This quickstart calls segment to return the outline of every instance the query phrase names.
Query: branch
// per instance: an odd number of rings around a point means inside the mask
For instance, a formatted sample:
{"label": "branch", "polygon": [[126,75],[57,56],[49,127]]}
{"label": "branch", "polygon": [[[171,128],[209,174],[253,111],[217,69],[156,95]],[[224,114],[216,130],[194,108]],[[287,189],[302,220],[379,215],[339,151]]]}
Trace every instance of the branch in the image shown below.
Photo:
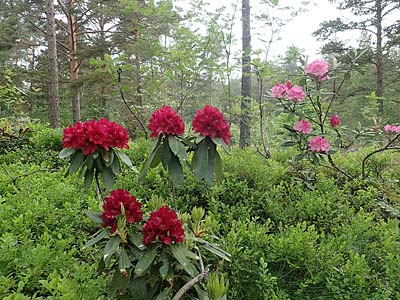
{"label": "branch", "polygon": [[365,168],[367,160],[372,156],[378,153],[388,150],[400,150],[400,147],[398,146],[390,146],[400,137],[400,133],[393,138],[393,139],[389,141],[387,145],[382,148],[376,150],[370,153],[363,159],[362,164],[362,179],[365,179]]}
{"label": "branch", "polygon": [[178,291],[172,299],[173,300],[178,300],[182,298],[186,292],[196,284],[202,280],[208,273],[208,270],[205,270],[204,267],[201,254],[199,249],[196,246],[196,249],[198,253],[199,259],[200,261],[201,273],[199,274],[188,282],[180,289]]}

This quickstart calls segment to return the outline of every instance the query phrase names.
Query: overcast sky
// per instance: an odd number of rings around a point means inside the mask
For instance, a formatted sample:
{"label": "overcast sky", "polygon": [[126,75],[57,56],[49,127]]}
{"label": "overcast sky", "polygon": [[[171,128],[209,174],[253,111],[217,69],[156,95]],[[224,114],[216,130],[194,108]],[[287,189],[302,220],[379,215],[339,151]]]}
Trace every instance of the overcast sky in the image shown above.
{"label": "overcast sky", "polygon": [[[279,35],[281,39],[273,43],[268,59],[270,60],[284,54],[289,46],[294,45],[305,50],[305,54],[308,55],[310,60],[321,57],[318,53],[323,43],[318,41],[311,34],[318,29],[321,22],[339,17],[349,17],[350,13],[339,10],[327,0],[310,0],[311,4],[301,7],[307,10],[300,13],[289,21],[282,29]],[[265,4],[261,4],[262,0],[250,0],[252,17],[253,17],[252,24],[252,45],[253,49],[258,49],[265,50],[266,44],[257,39],[257,33],[261,37],[265,36],[265,39],[269,39],[269,29],[261,24],[257,24],[253,15],[266,12],[266,8]],[[233,3],[238,3],[240,9],[236,12],[237,17],[234,31],[236,34],[237,41],[234,50],[240,50],[241,26],[240,22],[241,8],[241,0],[222,0],[218,1],[214,0],[208,0],[209,5],[207,11],[213,11],[222,6],[230,7]],[[272,13],[284,19],[290,18],[288,12],[281,12],[278,8],[288,6],[300,8],[302,0],[280,0],[279,5],[277,9],[270,10],[269,13]],[[357,32],[340,35],[354,46],[359,35]],[[190,0],[176,0],[176,4],[185,10],[189,8],[190,4]]]}

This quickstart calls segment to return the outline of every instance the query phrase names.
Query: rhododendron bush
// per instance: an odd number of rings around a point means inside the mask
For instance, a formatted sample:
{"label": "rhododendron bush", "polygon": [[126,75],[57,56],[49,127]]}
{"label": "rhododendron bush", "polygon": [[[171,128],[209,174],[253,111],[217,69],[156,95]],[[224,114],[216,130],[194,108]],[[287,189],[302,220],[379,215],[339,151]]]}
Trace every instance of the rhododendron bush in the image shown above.
{"label": "rhododendron bush", "polygon": [[[222,173],[222,165],[220,156],[217,150],[217,146],[222,147],[225,151],[229,153],[228,147],[231,137],[229,125],[222,114],[217,108],[207,104],[205,107],[197,111],[192,122],[192,130],[199,135],[183,137],[184,125],[181,117],[168,106],[164,106],[152,114],[148,128],[151,130],[151,136],[155,139],[149,155],[141,171],[139,179],[143,181],[149,169],[155,167],[161,163],[168,172],[171,180],[174,185],[178,186],[182,184],[184,179],[184,174],[182,165],[185,164],[192,170],[196,178],[210,184],[214,178],[217,180],[221,179]],[[188,163],[187,152],[193,152],[191,164]]]}
{"label": "rhododendron bush", "polygon": [[[191,299],[222,299],[226,295],[228,285],[223,278],[216,274],[209,277],[206,287],[206,277],[209,271],[204,266],[202,253],[207,252],[229,262],[229,255],[213,242],[213,237],[208,234],[212,222],[209,216],[205,217],[205,211],[200,208],[194,208],[191,215],[185,214],[181,216],[167,205],[155,200],[147,206],[154,207],[153,211],[143,210],[143,204],[125,189],[112,190],[103,200],[98,179],[98,174],[107,188],[112,189],[114,182],[114,176],[120,172],[120,160],[133,169],[131,160],[118,149],[128,148],[128,135],[126,129],[119,125],[106,119],[75,123],[64,130],[64,148],[59,155],[60,158],[70,158],[69,175],[77,172],[84,177],[84,186],[89,189],[92,180],[96,179],[96,191],[103,208],[102,212],[86,212],[87,216],[102,227],[84,247],[98,245],[102,254],[104,263],[112,276],[110,287],[117,291],[120,299],[171,299],[181,299],[184,294]],[[228,151],[227,145],[231,137],[228,125],[221,112],[216,107],[208,106],[198,111],[193,121],[193,130],[200,135],[184,137],[184,124],[182,118],[170,106],[164,106],[152,114],[148,128],[155,140],[149,156],[142,168],[139,180],[143,180],[149,168],[157,166],[160,162],[168,172],[173,185],[180,185],[184,181],[182,163],[186,163],[198,179],[211,183],[214,172],[219,179],[221,175],[221,160],[216,148],[218,144]],[[192,165],[187,163],[187,151],[194,151]]]}
{"label": "rhododendron bush", "polygon": [[[336,153],[339,148],[346,148],[351,146],[354,142],[356,138],[367,137],[370,139],[375,137],[376,132],[361,127],[357,130],[352,132],[355,136],[346,136],[349,141],[346,145],[346,140],[343,135],[343,129],[341,125],[341,120],[339,115],[332,113],[331,108],[344,82],[350,73],[351,68],[345,72],[337,89],[335,83],[333,86],[333,91],[326,92],[325,87],[329,82],[331,78],[329,73],[338,73],[339,70],[330,70],[327,62],[323,60],[315,60],[307,65],[304,70],[303,87],[294,85],[290,81],[275,84],[271,90],[271,95],[278,103],[282,107],[282,111],[291,115],[291,117],[297,119],[293,125],[287,124],[283,127],[288,130],[290,139],[281,144],[285,147],[296,146],[300,153],[293,157],[293,162],[306,159],[315,164],[320,164],[328,161],[331,167],[337,170],[350,179],[354,178],[353,176],[335,164],[332,154]],[[389,124],[384,126],[384,131],[389,135],[387,143],[381,148],[367,155],[362,162],[362,179],[366,176],[365,169],[365,165],[370,156],[383,151],[390,150],[398,150],[398,142],[400,138],[400,126]],[[383,133],[382,129],[377,133]]]}
{"label": "rhododendron bush", "polygon": [[134,168],[129,158],[122,152],[117,149],[128,148],[128,134],[125,128],[120,125],[105,119],[93,120],[85,122],[78,122],[73,126],[71,125],[64,129],[64,135],[63,140],[64,148],[59,155],[60,158],[70,158],[71,163],[67,175],[79,172],[80,176],[84,176],[84,184],[85,188],[89,188],[94,178],[97,180],[99,175],[108,189],[112,189],[114,182],[114,178],[120,171],[121,162],[132,168]]}

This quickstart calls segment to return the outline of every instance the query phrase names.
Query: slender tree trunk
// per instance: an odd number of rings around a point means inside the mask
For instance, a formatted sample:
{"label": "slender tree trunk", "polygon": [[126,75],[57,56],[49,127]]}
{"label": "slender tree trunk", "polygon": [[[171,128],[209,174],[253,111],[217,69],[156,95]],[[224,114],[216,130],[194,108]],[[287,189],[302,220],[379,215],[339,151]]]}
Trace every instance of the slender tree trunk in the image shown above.
{"label": "slender tree trunk", "polygon": [[142,86],[140,69],[141,67],[141,58],[138,44],[140,35],[139,30],[137,27],[135,30],[134,28],[134,51],[135,61],[134,59],[135,69],[136,89],[136,95],[135,97],[136,101],[136,105],[141,106],[142,106],[143,102],[142,97]]}
{"label": "slender tree trunk", "polygon": [[382,117],[384,112],[383,88],[383,62],[382,39],[382,0],[376,0],[376,27],[377,31],[376,38],[376,92],[377,102],[378,114],[378,118]]}
{"label": "slender tree trunk", "polygon": [[81,117],[80,98],[80,94],[79,87],[76,82],[78,80],[79,68],[79,63],[77,57],[77,25],[76,20],[74,14],[74,5],[76,2],[76,0],[69,0],[67,9],[68,13],[67,17],[68,21],[68,42],[70,61],[69,67],[70,71],[70,76],[72,96],[72,101],[73,123],[80,121]]}
{"label": "slender tree trunk", "polygon": [[251,59],[250,55],[251,47],[250,19],[250,0],[242,0],[242,74],[241,97],[241,106],[240,129],[240,141],[239,145],[241,149],[250,145],[250,124],[251,94],[251,64],[250,66]]}
{"label": "slender tree trunk", "polygon": [[50,115],[50,125],[52,128],[56,128],[60,127],[60,119],[59,96],[58,66],[57,55],[56,37],[55,26],[54,5],[53,0],[46,0],[46,6],[47,28],[48,50],[49,68],[48,66],[49,74],[49,91],[48,95],[49,99]]}

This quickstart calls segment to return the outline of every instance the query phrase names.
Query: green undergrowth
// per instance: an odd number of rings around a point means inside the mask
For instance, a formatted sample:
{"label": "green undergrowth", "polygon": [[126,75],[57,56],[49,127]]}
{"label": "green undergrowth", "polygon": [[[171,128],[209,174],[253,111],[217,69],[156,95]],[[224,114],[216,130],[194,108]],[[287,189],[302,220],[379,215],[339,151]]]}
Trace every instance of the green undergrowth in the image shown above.
{"label": "green undergrowth", "polygon": [[[195,206],[203,206],[215,219],[215,232],[224,248],[232,254],[232,262],[214,265],[230,279],[228,299],[271,300],[341,299],[379,300],[400,299],[400,274],[399,213],[400,205],[399,186],[400,170],[394,166],[400,160],[397,153],[386,153],[373,156],[367,165],[368,178],[349,180],[329,168],[312,166],[304,162],[291,164],[292,150],[276,149],[271,160],[266,161],[251,149],[241,150],[233,148],[231,155],[222,154],[224,175],[222,181],[211,186],[195,182],[187,168],[185,184],[172,191],[167,175],[160,167],[150,170],[143,184],[139,184],[136,172],[125,169],[117,179],[116,188],[126,188],[146,205],[154,194],[163,198],[173,207],[175,202],[179,211],[184,212]],[[0,158],[0,299],[114,299],[107,294],[106,278],[97,262],[100,254],[93,248],[82,250],[82,246],[98,228],[85,217],[84,210],[99,210],[93,186],[86,192],[83,188],[83,180],[74,176],[65,178],[66,162],[57,158],[57,153],[61,148],[61,133],[37,125],[29,134],[29,142],[16,149],[6,151]],[[372,149],[363,150],[334,157],[337,164],[359,178],[361,158]],[[126,152],[139,170],[152,142],[134,141]],[[210,257],[206,263],[213,264],[219,261]]]}

